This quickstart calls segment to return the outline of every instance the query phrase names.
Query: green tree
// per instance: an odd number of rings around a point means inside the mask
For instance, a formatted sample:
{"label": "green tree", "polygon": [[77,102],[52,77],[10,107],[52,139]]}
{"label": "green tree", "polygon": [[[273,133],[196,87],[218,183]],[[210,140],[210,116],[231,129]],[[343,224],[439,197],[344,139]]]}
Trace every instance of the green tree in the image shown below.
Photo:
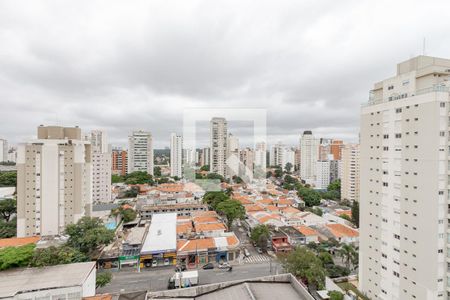
{"label": "green tree", "polygon": [[88,257],[77,249],[64,245],[65,246],[58,247],[52,246],[47,248],[37,249],[34,251],[33,256],[30,263],[30,266],[35,267],[51,266],[55,265],[64,264],[74,263],[88,261]]}
{"label": "green tree", "polygon": [[287,164],[286,162],[285,169],[288,174],[289,173],[291,172],[293,166],[292,163],[288,162]]}
{"label": "green tree", "polygon": [[121,211],[123,221],[126,223],[133,221],[136,219],[137,215],[136,211],[130,208],[126,208],[128,209],[123,209],[122,212]]}
{"label": "green tree", "polygon": [[320,204],[321,198],[320,194],[316,191],[310,188],[302,186],[298,188],[297,193],[300,198],[302,198],[305,203],[306,206],[309,207],[316,206]]}
{"label": "green tree", "polygon": [[317,256],[321,261],[323,266],[326,267],[328,265],[334,265],[334,263],[333,258],[331,254],[325,251],[321,251]]}
{"label": "green tree", "polygon": [[351,220],[353,224],[355,224],[356,227],[359,228],[359,202],[354,200],[351,209]]}
{"label": "green tree", "polygon": [[17,211],[17,204],[15,199],[8,198],[0,201],[0,218],[1,218],[5,221],[9,221],[12,214],[15,214]]}
{"label": "green tree", "polygon": [[235,200],[226,200],[219,203],[216,208],[217,212],[225,216],[227,220],[227,224],[228,230],[231,230],[231,227],[234,220],[239,219],[243,219],[245,215],[245,210],[242,204],[239,202]]}
{"label": "green tree", "polygon": [[127,190],[126,189],[123,193],[122,192],[118,198],[136,198],[139,193],[139,187],[135,186],[132,186],[132,187]]}
{"label": "green tree", "polygon": [[341,182],[339,178],[338,180],[336,180],[330,183],[327,188],[328,191],[338,191],[340,193],[341,186]]}
{"label": "green tree", "polygon": [[351,273],[350,269],[349,269],[345,267],[333,264],[334,265],[327,265],[326,268],[327,273],[330,278],[335,278],[347,276]]}
{"label": "green tree", "polygon": [[114,174],[112,174],[111,178],[111,182],[114,183],[120,183],[125,181],[125,178],[122,176]]}
{"label": "green tree", "polygon": [[113,240],[114,236],[114,232],[111,230],[109,230],[104,226],[102,221],[98,218],[83,217],[75,224],[71,224],[67,225],[65,233],[69,235],[68,245],[78,250],[87,255],[91,254],[101,246],[108,244]]}
{"label": "green tree", "polygon": [[276,178],[281,178],[283,174],[282,170],[280,169],[282,168],[277,168],[276,170],[275,168],[274,175]]}
{"label": "green tree", "polygon": [[251,234],[250,239],[255,243],[263,250],[267,250],[267,241],[269,237],[269,227],[266,225],[257,225],[251,230]]}
{"label": "green tree", "polygon": [[208,175],[207,173],[206,179],[213,179],[211,180],[217,179],[221,181],[221,182],[225,182],[225,178],[221,175],[216,173],[209,173]]}
{"label": "green tree", "polygon": [[125,176],[125,183],[128,184],[148,184],[152,185],[154,184],[153,177],[149,174],[147,172],[141,171],[135,171]]}
{"label": "green tree", "polygon": [[232,177],[233,181],[237,184],[241,184],[243,181],[241,177],[235,175],[235,176]]}
{"label": "green tree", "polygon": [[211,192],[206,192],[204,196],[203,197],[203,202],[209,205],[214,210],[216,210],[219,203],[223,202],[224,201],[229,200],[229,197],[222,191],[209,191]]}
{"label": "green tree", "polygon": [[329,300],[342,300],[344,299],[344,295],[341,292],[337,291],[330,291],[329,293],[328,291]]}
{"label": "green tree", "polygon": [[291,273],[295,276],[301,279],[304,283],[308,285],[313,286],[319,289],[323,289],[325,281],[326,271],[323,267],[321,261],[314,253],[310,251],[305,247],[298,247],[289,253],[279,256],[280,261],[283,267],[286,272]]}
{"label": "green tree", "polygon": [[17,172],[15,171],[6,171],[4,172],[0,172],[0,187],[15,187],[17,184]]}
{"label": "green tree", "polygon": [[32,259],[35,246],[34,244],[23,245],[25,246],[13,247],[7,247],[0,250],[0,270],[6,270],[12,268],[23,267],[27,267]]}
{"label": "green tree", "polygon": [[5,222],[7,221],[0,220],[0,238],[8,238],[15,237],[16,235],[16,230],[17,226],[16,223],[16,219],[15,217],[10,220],[11,221]]}
{"label": "green tree", "polygon": [[204,165],[200,167],[200,171],[210,171],[210,165]]}
{"label": "green tree", "polygon": [[154,176],[156,177],[160,177],[161,175],[161,167],[159,166],[155,166],[154,169]]}
{"label": "green tree", "polygon": [[357,259],[358,254],[355,248],[350,244],[343,244],[341,248],[338,251],[338,255],[342,258],[345,265],[348,269],[351,269],[351,267],[353,264]]}
{"label": "green tree", "polygon": [[225,191],[223,192],[229,197],[231,197],[233,192],[233,191],[232,187],[227,187]]}
{"label": "green tree", "polygon": [[96,288],[99,288],[104,286],[108,284],[112,280],[112,276],[111,272],[107,272],[105,271],[103,272],[98,272],[96,278]]}
{"label": "green tree", "polygon": [[323,211],[318,207],[307,207],[306,206],[305,211],[307,211],[311,212],[319,216],[322,216],[323,215]]}

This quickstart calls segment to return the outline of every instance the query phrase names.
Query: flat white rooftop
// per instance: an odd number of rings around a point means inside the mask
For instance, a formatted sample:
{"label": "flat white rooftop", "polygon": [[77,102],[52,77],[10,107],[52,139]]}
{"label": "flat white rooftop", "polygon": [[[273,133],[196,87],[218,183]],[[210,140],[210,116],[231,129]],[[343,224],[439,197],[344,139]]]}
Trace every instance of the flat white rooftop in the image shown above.
{"label": "flat white rooftop", "polygon": [[175,252],[177,245],[176,239],[176,235],[177,213],[165,213],[163,214],[154,214],[152,218],[149,231],[144,242],[143,246],[141,250],[141,254],[154,254],[168,252]]}
{"label": "flat white rooftop", "polygon": [[0,298],[6,298],[13,297],[17,294],[37,290],[45,290],[66,287],[80,286],[85,282],[89,275],[95,268],[95,262],[84,262],[82,263],[78,263],[45,267],[41,268],[29,268],[4,271],[0,272]]}

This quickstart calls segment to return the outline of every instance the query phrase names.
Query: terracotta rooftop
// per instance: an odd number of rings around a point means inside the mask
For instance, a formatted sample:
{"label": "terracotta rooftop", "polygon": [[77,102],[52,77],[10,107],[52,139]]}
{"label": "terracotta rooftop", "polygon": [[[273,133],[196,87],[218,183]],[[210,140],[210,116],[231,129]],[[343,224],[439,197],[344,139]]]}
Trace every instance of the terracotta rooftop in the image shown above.
{"label": "terracotta rooftop", "polygon": [[213,238],[203,238],[205,239],[184,240],[179,240],[177,243],[177,251],[181,252],[184,251],[206,250],[210,248],[214,248],[215,247],[215,243]]}
{"label": "terracotta rooftop", "polygon": [[197,216],[193,218],[194,223],[197,224],[214,223],[218,223],[219,221],[217,217],[213,216]]}
{"label": "terracotta rooftop", "polygon": [[25,245],[30,244],[36,244],[40,239],[40,237],[38,236],[34,236],[32,237],[28,237],[16,238],[18,237],[10,238],[0,239],[0,248],[9,247],[16,247]]}
{"label": "terracotta rooftop", "polygon": [[300,213],[300,210],[297,209],[293,207],[289,206],[289,207],[284,208],[281,210],[285,213],[291,214],[295,214]]}
{"label": "terracotta rooftop", "polygon": [[110,294],[101,294],[97,295],[89,297],[83,297],[83,300],[112,300],[112,295]]}
{"label": "terracotta rooftop", "polygon": [[196,233],[197,232],[213,231],[220,230],[226,230],[226,228],[224,224],[222,223],[213,223],[209,224],[195,224]]}
{"label": "terracotta rooftop", "polygon": [[339,237],[357,237],[359,236],[359,232],[347,226],[340,224],[326,224],[326,227],[331,231],[334,236]]}
{"label": "terracotta rooftop", "polygon": [[246,212],[257,211],[262,211],[264,210],[261,206],[257,205],[249,205],[245,206],[245,208]]}
{"label": "terracotta rooftop", "polygon": [[301,225],[299,226],[295,226],[294,228],[302,234],[306,236],[311,236],[318,235],[318,232],[311,228],[307,226]]}
{"label": "terracotta rooftop", "polygon": [[188,232],[193,231],[193,227],[191,222],[187,222],[185,223],[177,224],[176,230],[177,232],[177,234],[181,234],[190,233]]}

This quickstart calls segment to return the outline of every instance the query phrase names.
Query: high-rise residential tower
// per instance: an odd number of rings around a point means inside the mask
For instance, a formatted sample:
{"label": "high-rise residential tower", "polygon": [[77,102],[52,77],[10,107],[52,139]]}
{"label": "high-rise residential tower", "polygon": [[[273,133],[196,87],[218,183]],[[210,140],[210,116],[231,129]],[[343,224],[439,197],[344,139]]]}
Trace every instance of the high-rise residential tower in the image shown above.
{"label": "high-rise residential tower", "polygon": [[210,163],[210,172],[216,173],[225,177],[228,177],[227,166],[226,162],[228,157],[228,139],[227,122],[225,118],[218,118],[216,117],[211,119],[210,126],[210,144],[211,154]]}
{"label": "high-rise residential tower", "polygon": [[112,149],[112,174],[124,176],[127,174],[128,168],[127,166],[128,162],[128,153],[127,151],[122,149],[123,148],[116,148]]}
{"label": "high-rise residential tower", "polygon": [[178,176],[176,177],[182,178],[182,167],[183,161],[182,157],[183,153],[183,145],[182,136],[175,133],[172,133],[170,137],[170,176]]}
{"label": "high-rise residential tower", "polygon": [[359,144],[346,144],[342,150],[341,171],[341,199],[345,200],[354,201],[359,201],[360,191],[360,148]]}
{"label": "high-rise residential tower", "polygon": [[17,236],[22,237],[38,235],[45,236],[59,235],[63,233],[66,225],[77,222],[80,218],[91,213],[92,196],[91,191],[91,142],[82,139],[80,127],[39,126],[38,128],[38,135],[36,140],[19,145],[17,159]]}
{"label": "high-rise residential tower", "polygon": [[92,202],[107,202],[111,201],[111,158],[112,160],[111,150],[107,140],[107,135],[105,131],[97,130],[93,130],[90,137],[92,153]]}
{"label": "high-rise residential tower", "polygon": [[254,163],[255,167],[260,167],[264,170],[265,170],[267,163],[266,164],[267,158],[267,150],[266,143],[262,142],[258,142],[260,143],[256,143],[255,147],[254,156]]}
{"label": "high-rise residential tower", "polygon": [[450,60],[425,56],[419,56],[398,64],[396,75],[375,84],[370,94],[370,101],[361,109],[361,127],[360,142],[361,148],[360,233],[359,288],[372,299],[449,299],[450,283],[449,263],[448,258],[450,254],[449,217],[450,208],[449,193],[449,98]]}
{"label": "high-rise residential tower", "polygon": [[153,175],[154,167],[154,156],[153,149],[152,136],[150,132],[140,131],[133,131],[129,138],[128,165],[128,173],[136,171],[142,171],[146,172],[151,175]]}
{"label": "high-rise residential tower", "polygon": [[301,179],[310,184],[314,184],[316,177],[316,163],[319,158],[319,139],[317,139],[313,136],[311,131],[304,131],[304,132],[300,140],[300,175]]}

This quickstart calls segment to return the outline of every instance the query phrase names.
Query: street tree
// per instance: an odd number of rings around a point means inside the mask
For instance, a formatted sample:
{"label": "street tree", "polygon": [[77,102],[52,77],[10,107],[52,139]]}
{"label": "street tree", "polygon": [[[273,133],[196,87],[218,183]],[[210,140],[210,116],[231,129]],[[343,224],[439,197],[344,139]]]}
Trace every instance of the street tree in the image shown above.
{"label": "street tree", "polygon": [[359,202],[357,201],[353,201],[351,209],[351,220],[353,224],[355,224],[356,227],[359,228]]}
{"label": "street tree", "polygon": [[0,172],[0,187],[15,187],[17,184],[17,172],[15,171],[6,171],[4,172]]}
{"label": "street tree", "polygon": [[326,271],[322,265],[321,261],[314,253],[310,251],[305,247],[298,247],[289,253],[279,256],[280,261],[285,271],[292,274],[303,281],[306,285],[314,287],[318,289],[323,289],[325,281]]}
{"label": "street tree", "polygon": [[231,227],[234,220],[239,219],[243,219],[245,215],[245,210],[242,204],[239,202],[235,200],[226,200],[221,202],[217,205],[216,209],[218,213],[224,215],[226,218],[228,230],[231,230]]}
{"label": "street tree", "polygon": [[343,244],[339,250],[338,249],[338,254],[343,260],[343,261],[348,269],[351,269],[351,267],[356,260],[357,262],[357,258],[358,254],[355,248],[350,244]]}
{"label": "street tree", "polygon": [[109,244],[113,240],[114,236],[114,231],[107,229],[99,218],[82,217],[76,224],[71,224],[67,225],[65,232],[69,237],[67,244],[72,247],[78,250],[87,255],[90,255],[101,246]]}
{"label": "street tree", "polygon": [[321,200],[321,194],[316,191],[308,187],[304,186],[299,186],[297,192],[298,196],[304,200],[306,207],[310,207],[319,205]]}
{"label": "street tree", "polygon": [[344,300],[344,296],[341,292],[337,291],[330,291],[329,293],[328,291],[329,300]]}
{"label": "street tree", "polygon": [[218,205],[218,204],[229,199],[229,197],[222,191],[209,191],[208,193],[207,191],[203,197],[203,201],[204,203],[209,205],[215,211]]}
{"label": "street tree", "polygon": [[269,227],[266,225],[257,225],[251,230],[251,234],[250,239],[255,243],[263,250],[267,250],[267,241],[269,237]]}
{"label": "street tree", "polygon": [[11,216],[17,212],[17,204],[15,199],[7,198],[8,199],[1,200],[0,203],[0,218],[7,222],[10,220]]}
{"label": "street tree", "polygon": [[285,169],[287,173],[290,173],[292,169],[293,165],[291,164],[293,163],[287,162],[285,166]]}
{"label": "street tree", "polygon": [[9,221],[0,220],[0,238],[9,238],[14,237],[16,236],[16,232],[17,224],[16,226],[17,221],[16,217],[14,217]]}

